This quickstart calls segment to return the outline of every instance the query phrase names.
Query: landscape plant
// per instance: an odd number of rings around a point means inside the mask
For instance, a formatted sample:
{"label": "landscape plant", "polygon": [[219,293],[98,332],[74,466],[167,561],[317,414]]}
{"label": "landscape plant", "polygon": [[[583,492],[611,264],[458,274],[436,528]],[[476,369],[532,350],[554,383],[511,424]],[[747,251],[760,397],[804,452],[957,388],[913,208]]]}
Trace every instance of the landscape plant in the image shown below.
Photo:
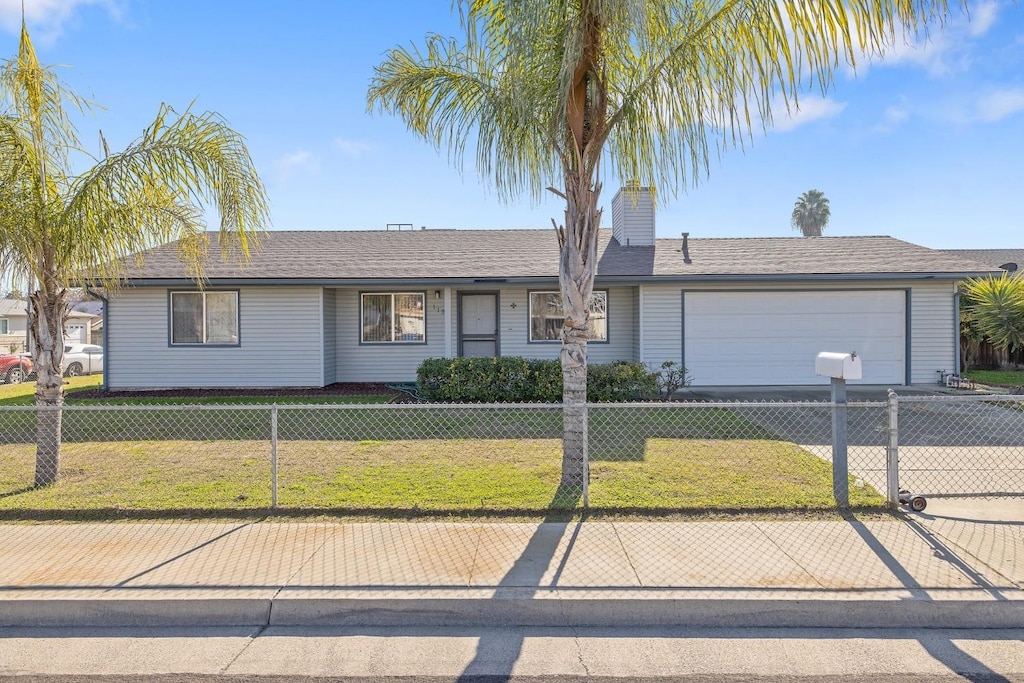
{"label": "landscape plant", "polygon": [[657,375],[656,381],[658,389],[661,394],[663,399],[670,400],[676,392],[692,383],[693,377],[689,375],[687,368],[677,362],[669,360],[662,363],[661,370]]}
{"label": "landscape plant", "polygon": [[965,310],[968,315],[970,329],[977,335],[988,338],[995,348],[1006,349],[1020,348],[1024,343],[1024,279],[1004,273],[998,277],[972,278],[963,283],[962,290],[966,302]]}
{"label": "landscape plant", "polygon": [[413,132],[439,148],[446,148],[456,165],[471,154],[481,175],[491,180],[505,199],[527,193],[537,200],[546,188],[565,201],[564,218],[553,222],[560,254],[559,279],[565,317],[561,356],[565,418],[562,463],[563,485],[579,487],[582,481],[589,307],[598,261],[597,244],[602,212],[599,206],[602,183],[609,171],[628,183],[633,201],[641,185],[673,193],[708,172],[710,161],[728,147],[742,146],[759,126],[770,127],[774,109],[792,110],[809,84],[827,91],[837,69],[844,69],[919,30],[930,20],[943,20],[948,0],[817,0],[461,0],[456,2],[462,29],[460,37],[428,36],[422,46],[395,47],[377,67],[368,92],[368,107],[399,116]]}
{"label": "landscape plant", "polygon": [[[53,69],[41,65],[23,21],[17,56],[0,66],[0,270],[18,281],[31,281],[29,326],[37,375],[36,391],[37,419],[35,486],[46,486],[59,479],[63,393],[62,363],[69,290],[79,282],[112,290],[120,286],[127,267],[136,262],[139,253],[156,245],[178,240],[179,253],[190,275],[201,283],[210,245],[203,216],[206,206],[220,211],[219,246],[224,256],[233,247],[243,262],[256,244],[257,233],[269,224],[266,193],[242,137],[216,113],[177,112],[167,104],[161,105],[153,122],[125,150],[111,154],[104,139],[102,156],[92,159],[81,147],[70,115],[89,109],[89,104],[65,86]],[[87,160],[85,171],[75,171],[82,158]]]}
{"label": "landscape plant", "polygon": [[[522,357],[507,356],[491,358],[434,358],[423,361],[416,372],[419,396],[427,401],[458,403],[495,402],[508,403],[541,403],[558,402],[562,393],[562,377],[558,360],[527,359]],[[642,363],[619,361],[607,364],[588,365],[588,402],[617,402],[648,399],[658,394],[658,373],[651,373]]]}

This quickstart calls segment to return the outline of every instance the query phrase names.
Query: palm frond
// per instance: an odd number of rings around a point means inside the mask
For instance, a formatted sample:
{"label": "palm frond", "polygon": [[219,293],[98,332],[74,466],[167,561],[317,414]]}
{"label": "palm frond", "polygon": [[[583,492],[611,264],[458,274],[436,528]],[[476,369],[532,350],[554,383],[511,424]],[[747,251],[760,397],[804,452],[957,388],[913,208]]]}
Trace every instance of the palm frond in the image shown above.
{"label": "palm frond", "polygon": [[809,86],[828,91],[837,68],[889,48],[897,39],[923,31],[929,23],[946,19],[949,0],[557,0],[460,0],[457,4],[464,34],[460,39],[429,36],[423,49],[399,48],[389,52],[377,70],[369,92],[370,107],[401,116],[410,128],[438,147],[446,147],[454,163],[460,166],[473,143],[479,173],[494,180],[505,196],[561,182],[567,172],[578,172],[596,182],[600,159],[607,159],[620,178],[663,189],[668,197],[707,174],[711,160],[729,148],[745,146],[757,130],[770,127],[775,106],[790,110]]}
{"label": "palm frond", "polygon": [[542,120],[543,110],[535,106],[536,94],[528,89],[540,87],[542,82],[525,73],[526,66],[503,63],[482,50],[459,46],[454,40],[434,35],[428,37],[424,49],[399,47],[388,52],[385,59],[376,69],[368,94],[368,108],[398,115],[410,129],[438,148],[447,147],[451,161],[460,166],[470,143],[475,148],[477,172],[492,179],[500,192],[508,197],[526,189],[538,197],[543,188],[543,179],[554,170],[551,155],[540,150],[557,148],[559,143]]}
{"label": "palm frond", "polygon": [[[106,157],[71,183],[66,202],[54,225],[63,261],[69,268],[82,269],[106,286],[114,285],[128,256],[159,244],[206,232],[202,208],[213,207],[222,215],[219,229],[222,254],[226,255],[229,247],[236,246],[244,259],[258,243],[258,233],[270,223],[265,191],[241,137],[213,113],[178,115],[166,104],[142,136],[123,151]],[[181,256],[193,277],[202,278],[206,251],[183,248],[192,241],[184,239]]]}

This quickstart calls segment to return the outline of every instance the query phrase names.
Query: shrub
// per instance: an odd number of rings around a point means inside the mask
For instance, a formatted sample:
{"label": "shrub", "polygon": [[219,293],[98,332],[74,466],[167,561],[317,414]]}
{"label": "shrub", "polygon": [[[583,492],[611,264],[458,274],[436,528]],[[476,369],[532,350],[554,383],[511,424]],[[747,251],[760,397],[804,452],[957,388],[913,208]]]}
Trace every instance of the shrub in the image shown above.
{"label": "shrub", "polygon": [[[497,358],[434,358],[423,361],[416,372],[419,394],[423,399],[438,402],[560,402],[562,395],[562,378],[560,362],[556,360],[541,360],[518,357],[501,357]],[[658,374],[649,372],[642,363],[620,361],[609,364],[592,364],[588,366],[588,400],[595,402],[625,401],[650,397],[658,394]]]}
{"label": "shrub", "polygon": [[618,361],[610,364],[597,364],[588,366],[588,402],[619,402],[651,397],[658,393],[657,374],[649,372],[644,364],[637,362]]}
{"label": "shrub", "polygon": [[687,368],[674,361],[665,361],[661,366],[662,370],[657,375],[656,381],[658,389],[664,399],[669,400],[677,391],[685,386],[689,386],[693,382],[693,377],[688,374]]}

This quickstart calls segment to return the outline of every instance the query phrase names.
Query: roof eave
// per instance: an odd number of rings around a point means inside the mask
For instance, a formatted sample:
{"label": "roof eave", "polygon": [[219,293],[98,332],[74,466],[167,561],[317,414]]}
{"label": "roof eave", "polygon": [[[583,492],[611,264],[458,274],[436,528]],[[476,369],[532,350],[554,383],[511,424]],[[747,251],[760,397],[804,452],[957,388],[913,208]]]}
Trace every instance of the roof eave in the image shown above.
{"label": "roof eave", "polygon": [[[595,282],[603,284],[663,284],[753,282],[775,283],[779,282],[915,280],[957,280],[999,274],[999,269],[990,271],[946,272],[827,273],[687,275],[682,274],[660,275],[597,275]],[[505,285],[557,282],[557,275],[544,276],[532,276],[481,278],[253,278],[209,278],[205,286],[341,286],[374,287],[394,286],[413,287],[466,286],[484,288]],[[124,285],[143,287],[196,287],[195,281],[188,278],[133,278],[125,281]]]}

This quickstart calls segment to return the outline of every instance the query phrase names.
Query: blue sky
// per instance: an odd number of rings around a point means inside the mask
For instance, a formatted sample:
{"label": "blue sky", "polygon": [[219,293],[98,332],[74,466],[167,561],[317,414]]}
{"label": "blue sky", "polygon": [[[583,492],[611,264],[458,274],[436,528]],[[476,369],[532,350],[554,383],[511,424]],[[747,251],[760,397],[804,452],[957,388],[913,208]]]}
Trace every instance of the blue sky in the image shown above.
{"label": "blue sky", "polygon": [[[365,94],[374,67],[391,46],[421,40],[429,31],[453,36],[458,28],[448,0],[379,3],[194,0],[25,0],[29,26],[42,63],[65,65],[61,76],[78,92],[104,107],[77,121],[83,145],[97,154],[101,129],[114,150],[128,144],[151,121],[161,103],[220,112],[245,137],[270,194],[274,229],[380,229],[393,221],[437,228],[545,228],[563,212],[558,201],[503,203],[469,165],[461,175],[442,154],[410,134],[399,120],[366,113]],[[939,248],[1024,247],[1024,40],[1024,5],[992,0],[972,3],[970,20],[958,13],[927,42],[902,46],[886,60],[842,73],[827,96],[806,96],[795,118],[777,112],[775,127],[743,151],[733,150],[712,164],[710,175],[658,209],[658,236],[671,237],[688,230],[694,237],[791,236],[789,213],[798,194],[817,187],[830,198],[833,216],[825,235],[888,235]],[[15,55],[21,0],[0,0],[0,58]],[[607,177],[603,206],[609,206],[617,181]]]}

